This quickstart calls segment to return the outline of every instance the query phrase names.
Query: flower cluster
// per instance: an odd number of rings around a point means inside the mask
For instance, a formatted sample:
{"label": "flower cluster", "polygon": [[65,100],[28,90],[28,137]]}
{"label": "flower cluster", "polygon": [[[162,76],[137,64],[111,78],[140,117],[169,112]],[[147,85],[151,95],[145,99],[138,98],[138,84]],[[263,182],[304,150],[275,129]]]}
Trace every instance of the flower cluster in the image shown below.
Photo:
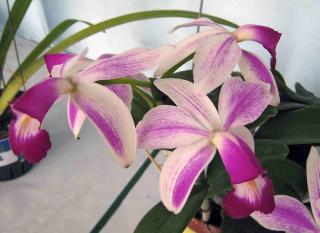
{"label": "flower cluster", "polygon": [[[240,48],[238,43],[247,40],[258,42],[266,48],[271,55],[271,69],[275,66],[275,50],[281,34],[268,27],[253,25],[245,25],[231,32],[204,17],[176,27],[173,31],[179,28],[194,26],[204,26],[208,28],[179,42],[175,45],[151,49],[138,48],[115,55],[106,54],[93,61],[85,58],[85,52],[79,55],[63,54],[49,54],[44,57],[50,76],[28,90],[10,106],[16,118],[10,124],[10,139],[14,153],[23,155],[28,161],[35,163],[44,158],[51,145],[48,132],[41,128],[41,124],[50,107],[64,95],[68,95],[68,121],[73,134],[77,138],[85,118],[90,119],[104,138],[106,143],[121,166],[128,167],[134,160],[137,147],[148,149],[173,149],[162,167],[160,177],[160,195],[163,203],[171,212],[180,213],[197,179],[218,152],[232,183],[233,189],[223,197],[223,206],[226,213],[233,218],[243,218],[255,211],[267,214],[274,210],[275,205],[272,182],[256,157],[254,151],[254,143],[252,134],[245,126],[258,118],[268,105],[279,105],[279,94],[275,81],[269,67],[256,55]],[[137,78],[145,71],[152,68],[156,68],[154,85],[172,100],[175,105],[160,105],[151,109],[135,127],[130,111],[132,98],[132,89],[128,84],[99,85],[97,81],[124,77]],[[162,74],[193,53],[194,55],[193,82],[172,78],[161,78]],[[218,107],[214,105],[207,95],[221,85]],[[231,77],[231,73],[238,64],[243,77]]]}

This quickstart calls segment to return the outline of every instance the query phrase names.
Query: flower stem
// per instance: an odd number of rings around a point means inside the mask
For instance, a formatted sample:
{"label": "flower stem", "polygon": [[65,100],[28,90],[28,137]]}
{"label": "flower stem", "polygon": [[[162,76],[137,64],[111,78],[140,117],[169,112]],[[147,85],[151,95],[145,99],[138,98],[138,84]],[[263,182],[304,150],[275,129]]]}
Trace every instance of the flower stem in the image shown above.
{"label": "flower stem", "polygon": [[148,158],[156,169],[156,171],[157,169],[159,173],[161,170],[161,166],[160,166],[149,152],[147,149],[144,149],[144,151],[146,154]]}
{"label": "flower stem", "polygon": [[149,81],[137,80],[132,78],[124,77],[122,78],[113,79],[107,80],[101,80],[97,81],[98,84],[103,85],[120,84],[128,84],[133,86],[146,87],[151,87],[152,83]]}

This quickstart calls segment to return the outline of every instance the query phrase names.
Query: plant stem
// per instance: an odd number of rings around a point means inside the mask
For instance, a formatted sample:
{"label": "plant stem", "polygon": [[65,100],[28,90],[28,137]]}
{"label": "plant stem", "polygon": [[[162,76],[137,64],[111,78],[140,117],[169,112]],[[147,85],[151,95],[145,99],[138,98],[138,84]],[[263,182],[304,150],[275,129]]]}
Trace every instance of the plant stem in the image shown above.
{"label": "plant stem", "polygon": [[[93,233],[97,233],[100,232],[110,219],[122,203],[131,190],[139,180],[149,166],[151,161],[147,158],[134,175],[123,189],[110,206],[105,213],[96,224],[92,230],[89,232]],[[154,150],[151,154],[154,159],[160,150]]]}
{"label": "plant stem", "polygon": [[97,81],[98,84],[103,85],[120,84],[129,84],[134,86],[145,87],[151,87],[152,83],[150,81],[146,81],[138,80],[132,78],[128,78],[124,77],[125,78],[119,78],[107,80],[103,80]]}

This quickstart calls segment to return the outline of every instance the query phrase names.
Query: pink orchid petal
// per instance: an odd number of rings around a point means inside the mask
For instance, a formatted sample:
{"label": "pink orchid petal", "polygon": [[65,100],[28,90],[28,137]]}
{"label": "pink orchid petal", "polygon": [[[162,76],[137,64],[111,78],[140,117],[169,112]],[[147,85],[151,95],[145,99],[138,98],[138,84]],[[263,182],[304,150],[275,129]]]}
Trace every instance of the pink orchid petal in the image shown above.
{"label": "pink orchid petal", "polygon": [[71,131],[72,131],[75,138],[76,140],[79,136],[79,134],[83,124],[86,118],[86,116],[72,101],[69,96],[68,100],[68,104],[67,106],[68,112],[68,121]]}
{"label": "pink orchid petal", "polygon": [[11,122],[9,128],[9,137],[11,146],[14,154],[18,155],[22,155],[28,162],[33,163],[37,163],[46,156],[47,152],[51,147],[51,143],[50,141],[49,134],[44,130],[40,129],[40,122],[36,119],[32,118],[25,114],[15,110],[12,108],[15,118]]}
{"label": "pink orchid petal", "polygon": [[275,195],[275,208],[273,212],[269,214],[264,214],[258,211],[251,214],[251,217],[256,220],[259,224],[268,229],[278,231],[285,231],[289,233],[316,233],[320,232],[319,227],[315,223],[307,208],[298,200],[289,196],[281,195]]}
{"label": "pink orchid petal", "polygon": [[235,67],[239,59],[241,54],[241,50],[232,36],[228,34],[223,34],[219,35],[215,35],[209,36],[202,40],[196,50],[194,58],[194,68],[193,72],[194,76],[194,83],[198,85],[207,93],[211,92],[217,87],[221,85],[226,79],[230,77],[232,71]]}
{"label": "pink orchid petal", "polygon": [[223,129],[227,130],[228,128],[232,127],[245,125],[254,121],[259,117],[270,102],[272,97],[270,94],[270,85],[263,82],[259,81],[252,83],[245,82],[239,78],[233,78],[226,81],[221,90],[219,98],[219,106],[218,106],[220,118],[223,125]]}
{"label": "pink orchid petal", "polygon": [[280,99],[278,89],[274,78],[272,73],[271,72],[267,67],[262,60],[252,53],[248,52],[249,51],[242,50],[242,55],[239,62],[239,66],[242,73],[246,81],[252,81],[259,80],[270,84],[271,86],[271,94],[273,95],[273,99],[271,101],[271,105],[275,106],[279,105],[280,101]]}
{"label": "pink orchid petal", "polygon": [[130,85],[122,84],[112,84],[114,85],[109,85],[105,87],[107,88],[117,95],[121,100],[125,103],[129,110],[131,110],[131,106],[133,95],[133,93]]}
{"label": "pink orchid petal", "polygon": [[94,124],[102,135],[108,147],[110,148],[119,164],[125,167],[129,166],[134,160],[136,153],[137,138],[134,123],[129,110],[127,107],[119,97],[111,91],[104,87],[98,84],[85,82],[79,82],[77,85],[77,91],[71,94],[71,100],[81,109]]}
{"label": "pink orchid petal", "polygon": [[14,102],[13,108],[18,111],[26,114],[33,118],[37,119],[41,123],[44,117],[50,108],[57,99],[63,95],[66,94],[72,90],[72,85],[67,80],[59,78],[51,78],[40,82],[29,89],[21,96]]}
{"label": "pink orchid petal", "polygon": [[268,177],[264,177],[260,175],[258,177],[252,180],[238,184],[233,185],[234,190],[228,193],[223,199],[223,206],[226,214],[235,219],[240,219],[249,216],[252,212],[256,211],[260,211],[266,214],[270,213],[274,210],[275,206],[274,196],[273,189],[272,181]]}
{"label": "pink orchid petal", "polygon": [[88,50],[86,47],[81,53],[74,56],[62,64],[61,71],[61,77],[67,78],[68,77],[72,77],[72,79],[76,79],[74,76],[78,73],[83,70],[91,64],[93,62],[89,59],[85,58],[86,53],[87,55]]}
{"label": "pink orchid petal", "polygon": [[152,149],[169,148],[175,148],[181,146],[185,146],[195,142],[199,140],[209,136],[211,132],[206,129],[191,116],[188,112],[181,108],[174,106],[165,105],[161,105],[150,110],[144,117],[143,120],[138,123],[137,128],[138,142],[138,146],[142,148]]}
{"label": "pink orchid petal", "polygon": [[229,128],[228,131],[232,134],[242,139],[245,144],[249,146],[249,148],[253,151],[255,151],[254,139],[252,134],[250,130],[243,126],[236,126],[238,127]]}
{"label": "pink orchid petal", "polygon": [[250,25],[244,25],[239,28],[233,32],[233,34],[237,41],[239,42],[247,40],[255,41],[261,44],[264,48],[268,50],[272,57],[271,60],[271,68],[273,69],[275,68],[276,60],[276,47],[280,39],[281,35],[282,34],[278,32],[271,28],[263,26],[258,25],[254,25],[248,24]]}
{"label": "pink orchid petal", "polygon": [[308,159],[307,160],[307,179],[309,192],[309,196],[312,209],[313,215],[318,226],[320,226],[320,156],[319,152],[316,147],[311,147],[311,148]]}
{"label": "pink orchid petal", "polygon": [[162,168],[160,175],[160,196],[163,203],[170,212],[179,213],[185,204],[193,186],[195,184],[196,180],[199,175],[203,170],[210,162],[213,158],[216,151],[214,147],[209,142],[205,140],[200,141],[184,147],[179,147],[169,155]]}
{"label": "pink orchid petal", "polygon": [[228,32],[228,30],[227,30],[223,27],[218,24],[217,24],[211,20],[207,18],[199,18],[190,22],[178,25],[173,28],[170,32],[173,32],[181,28],[187,27],[200,26],[206,26],[210,27],[211,31],[215,32],[216,33]]}
{"label": "pink orchid petal", "polygon": [[74,56],[76,55],[72,54],[60,53],[58,54],[45,54],[44,56],[44,60],[47,67],[48,72],[51,73],[52,70],[54,66],[63,64],[64,63],[70,59]]}
{"label": "pink orchid petal", "polygon": [[216,132],[212,141],[217,148],[220,154],[221,158],[226,170],[230,177],[232,184],[237,184],[252,180],[264,172],[264,171],[256,157],[254,153],[249,146],[245,144],[243,140],[232,134],[228,132]]}
{"label": "pink orchid petal", "polygon": [[160,48],[154,49],[149,49],[139,48],[130,50],[121,54],[110,57],[99,59],[94,62],[90,65],[82,72],[77,75],[77,79],[82,80],[93,82],[100,80],[104,80],[109,79],[130,76],[132,76],[157,66],[162,58],[173,46],[165,46]]}
{"label": "pink orchid petal", "polygon": [[175,45],[172,49],[172,50],[167,53],[162,59],[158,68],[155,72],[154,76],[156,77],[160,77],[171,68],[193,53],[195,52],[196,48],[201,41],[203,39],[210,35],[216,34],[211,30],[205,30],[186,38]]}
{"label": "pink orchid petal", "polygon": [[201,89],[190,82],[185,80],[170,78],[172,79],[157,79],[154,83],[160,90],[172,99],[177,106],[182,108],[188,112],[192,116],[208,130],[220,129],[220,121],[219,116],[215,107],[211,101]]}

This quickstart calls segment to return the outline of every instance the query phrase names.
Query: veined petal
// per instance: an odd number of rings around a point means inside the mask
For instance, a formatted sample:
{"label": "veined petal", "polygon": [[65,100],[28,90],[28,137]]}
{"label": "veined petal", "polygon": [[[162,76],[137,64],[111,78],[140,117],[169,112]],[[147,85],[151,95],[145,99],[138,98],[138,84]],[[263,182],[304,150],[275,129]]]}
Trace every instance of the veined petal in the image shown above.
{"label": "veined petal", "polygon": [[121,77],[132,76],[140,73],[144,71],[152,68],[158,65],[160,61],[165,55],[168,51],[172,49],[172,46],[165,46],[155,49],[149,49],[139,48],[130,50],[121,54],[115,55],[111,57],[103,58],[99,59],[94,62],[89,66],[82,72],[77,75],[76,79],[81,81],[82,80],[94,82],[98,80],[103,80]]}
{"label": "veined petal", "polygon": [[212,35],[216,33],[212,30],[206,30],[195,34],[181,41],[174,46],[171,51],[170,51],[161,59],[160,64],[154,75],[156,77],[160,77],[171,68],[190,55],[195,52],[196,48],[198,45],[200,41],[210,35]]}
{"label": "veined petal", "polygon": [[230,34],[222,34],[220,35],[215,35],[209,36],[202,40],[198,47],[197,45],[196,52],[194,58],[194,68],[193,72],[194,76],[194,83],[199,86],[207,93],[211,92],[217,87],[221,85],[225,80],[231,76],[231,73],[237,64],[241,54],[241,50],[234,39]]}
{"label": "veined petal", "polygon": [[252,134],[250,130],[243,126],[236,126],[238,127],[229,128],[228,131],[232,134],[238,137],[239,138],[241,138],[244,143],[249,146],[249,148],[253,151],[255,151],[254,139]]}
{"label": "veined petal", "polygon": [[264,48],[268,50],[272,57],[271,60],[271,68],[273,69],[275,68],[276,60],[276,47],[280,39],[281,35],[282,34],[278,32],[271,28],[263,26],[258,25],[254,25],[248,24],[249,25],[244,25],[239,28],[233,32],[233,34],[237,41],[239,42],[247,40],[251,40],[260,43]]}
{"label": "veined petal", "polygon": [[152,109],[144,116],[143,120],[138,123],[137,128],[138,142],[138,146],[142,148],[152,149],[169,148],[175,148],[181,146],[186,146],[197,141],[201,139],[208,138],[211,132],[206,129],[191,116],[188,112],[181,108],[174,106],[165,105],[161,105]]}
{"label": "veined petal", "polygon": [[136,150],[137,138],[134,123],[129,110],[127,107],[119,97],[111,91],[99,84],[86,82],[79,82],[77,85],[76,90],[71,96],[71,100],[80,108],[95,125],[104,138],[107,144],[111,149],[117,160],[122,166],[127,167],[134,161]]}
{"label": "veined petal", "polygon": [[[70,59],[74,56],[75,56],[74,54],[60,53],[58,54],[45,54],[44,56],[44,60],[48,71],[50,74],[54,66],[63,64],[64,63]],[[57,76],[55,77],[60,77],[58,76]]]}
{"label": "veined petal", "polygon": [[242,55],[239,61],[239,66],[242,73],[244,77],[247,81],[252,81],[259,80],[270,84],[271,86],[271,94],[273,95],[273,99],[271,101],[271,105],[275,106],[279,105],[280,101],[280,99],[278,89],[274,78],[272,73],[271,72],[267,67],[262,60],[252,53],[248,52],[249,51],[242,50]]}
{"label": "veined petal", "polygon": [[44,130],[40,129],[40,123],[38,120],[16,110],[12,106],[12,110],[16,118],[12,120],[9,127],[9,136],[10,142],[13,152],[17,155],[22,155],[28,162],[33,163],[38,162],[46,156],[47,152],[51,147],[51,143],[50,141],[49,134]]}
{"label": "veined petal", "polygon": [[275,208],[273,212],[269,214],[264,214],[258,211],[251,214],[251,217],[256,220],[259,224],[268,229],[278,231],[285,231],[289,233],[319,233],[320,231],[319,227],[315,224],[313,219],[308,210],[301,202],[296,199],[289,196],[281,195],[275,195]]}
{"label": "veined petal", "polygon": [[225,83],[222,87],[219,98],[219,102],[218,106],[219,112],[224,131],[231,127],[245,125],[254,121],[259,117],[270,102],[272,97],[270,94],[270,85],[263,82],[259,81],[252,83],[245,82],[239,78],[232,78],[225,82]]}
{"label": "veined petal", "polygon": [[206,140],[202,140],[187,146],[183,147],[179,147],[169,155],[162,168],[160,175],[160,196],[163,203],[169,211],[176,213],[176,214],[180,212],[186,202],[188,197],[195,182],[197,178],[201,172],[209,163],[213,158],[216,151],[212,144],[211,144]]}
{"label": "veined petal", "polygon": [[313,215],[318,226],[320,226],[320,156],[319,152],[316,147],[311,147],[311,148],[308,159],[307,160],[307,179],[309,194]]}
{"label": "veined petal", "polygon": [[41,123],[44,117],[50,108],[57,99],[63,95],[71,91],[73,87],[71,83],[67,80],[59,78],[51,78],[40,82],[29,89],[20,97],[14,102],[13,108],[18,111],[26,114],[33,118],[37,119]]}
{"label": "veined petal", "polygon": [[170,97],[177,106],[184,109],[199,122],[208,130],[220,129],[220,120],[216,108],[210,100],[202,90],[191,82],[185,80],[177,79],[169,78],[171,79],[159,79],[154,82],[157,88]]}
{"label": "veined petal", "polygon": [[207,18],[199,18],[190,22],[178,25],[173,28],[170,32],[173,32],[181,28],[185,27],[202,26],[206,26],[210,27],[213,32],[217,33],[226,32],[230,32],[223,27],[218,24],[217,24],[211,20]]}
{"label": "veined petal", "polygon": [[72,101],[69,96],[68,100],[68,104],[67,106],[68,112],[68,120],[71,131],[72,131],[75,138],[76,139],[78,138],[80,131],[84,122],[86,118],[86,116]]}
{"label": "veined petal", "polygon": [[238,184],[233,185],[234,190],[228,193],[223,199],[223,206],[226,214],[235,219],[239,219],[244,218],[248,216],[255,211],[259,211],[266,214],[270,213],[274,210],[275,206],[273,187],[271,180],[267,177],[260,175],[258,177],[252,180]]}
{"label": "veined petal", "polygon": [[71,77],[75,80],[76,74],[83,70],[91,64],[93,62],[89,59],[85,58],[86,53],[87,55],[88,50],[86,47],[81,53],[74,56],[68,60],[64,63],[62,65],[60,73],[61,73],[61,77],[66,77],[64,78]]}
{"label": "veined petal", "polygon": [[217,148],[227,172],[231,179],[231,184],[237,184],[252,180],[264,172],[264,171],[254,153],[249,146],[245,144],[243,140],[232,134],[228,132],[216,132],[212,141]]}
{"label": "veined petal", "polygon": [[114,85],[109,85],[105,88],[107,88],[113,92],[125,103],[129,110],[131,110],[131,106],[133,95],[132,90],[130,85],[122,84],[112,84]]}

